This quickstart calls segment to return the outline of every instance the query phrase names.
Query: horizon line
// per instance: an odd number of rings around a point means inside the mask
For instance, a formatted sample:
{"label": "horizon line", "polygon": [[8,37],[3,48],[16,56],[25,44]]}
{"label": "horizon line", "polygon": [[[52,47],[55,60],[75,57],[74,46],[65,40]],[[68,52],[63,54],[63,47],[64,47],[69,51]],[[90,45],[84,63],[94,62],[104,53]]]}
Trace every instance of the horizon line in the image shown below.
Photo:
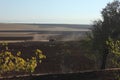
{"label": "horizon line", "polygon": [[58,25],[56,24],[60,25],[58,24],[64,25],[62,24],[67,25],[92,25],[87,23],[86,24],[84,23],[79,23],[81,24],[75,23],[39,23],[27,22],[0,22],[0,24],[54,24]]}

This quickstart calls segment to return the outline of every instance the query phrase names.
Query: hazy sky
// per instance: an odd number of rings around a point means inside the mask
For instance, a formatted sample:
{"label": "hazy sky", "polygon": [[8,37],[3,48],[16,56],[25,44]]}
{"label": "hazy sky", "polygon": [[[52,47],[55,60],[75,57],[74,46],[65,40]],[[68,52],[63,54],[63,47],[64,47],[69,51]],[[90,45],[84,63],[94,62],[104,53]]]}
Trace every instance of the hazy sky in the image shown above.
{"label": "hazy sky", "polygon": [[114,0],[0,0],[0,22],[18,22],[16,23],[20,22],[24,23],[28,22],[33,23],[56,23],[73,24],[91,24],[92,22],[93,21],[101,17],[100,11],[105,7],[107,3],[112,1]]}

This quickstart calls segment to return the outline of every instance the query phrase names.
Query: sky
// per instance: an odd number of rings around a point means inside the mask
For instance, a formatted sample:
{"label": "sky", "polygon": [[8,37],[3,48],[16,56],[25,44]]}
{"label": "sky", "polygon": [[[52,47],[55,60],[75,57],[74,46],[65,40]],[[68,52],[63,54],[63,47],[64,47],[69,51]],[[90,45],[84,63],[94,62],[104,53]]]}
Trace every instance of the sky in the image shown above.
{"label": "sky", "polygon": [[101,18],[101,13],[102,9],[106,6],[106,4],[114,0],[0,0],[0,23],[42,23],[59,24],[91,24],[93,21]]}

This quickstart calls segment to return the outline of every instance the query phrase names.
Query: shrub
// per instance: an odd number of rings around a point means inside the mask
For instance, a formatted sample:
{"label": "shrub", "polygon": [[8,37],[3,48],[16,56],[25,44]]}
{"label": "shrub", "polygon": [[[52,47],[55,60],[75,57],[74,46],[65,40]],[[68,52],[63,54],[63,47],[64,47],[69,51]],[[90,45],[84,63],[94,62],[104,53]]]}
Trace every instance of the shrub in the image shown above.
{"label": "shrub", "polygon": [[35,51],[35,56],[33,56],[30,58],[25,59],[21,57],[21,53],[22,54],[19,50],[16,54],[13,54],[10,50],[9,52],[8,44],[2,43],[2,47],[3,45],[5,49],[3,50],[1,50],[0,55],[0,75],[5,74],[3,73],[16,72],[27,72],[31,73],[34,72],[34,71],[37,66],[37,64],[42,62],[42,59],[45,59],[46,57],[47,56],[43,55],[41,50],[37,49]]}

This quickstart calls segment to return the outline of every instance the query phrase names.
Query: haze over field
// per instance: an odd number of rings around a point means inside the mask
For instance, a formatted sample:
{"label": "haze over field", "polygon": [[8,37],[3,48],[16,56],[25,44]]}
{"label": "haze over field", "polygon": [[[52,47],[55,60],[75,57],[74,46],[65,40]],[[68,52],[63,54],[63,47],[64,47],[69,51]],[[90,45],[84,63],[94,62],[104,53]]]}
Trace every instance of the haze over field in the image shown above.
{"label": "haze over field", "polygon": [[0,26],[0,40],[27,40],[40,41],[44,41],[48,40],[52,38],[60,40],[65,40],[63,41],[69,40],[73,40],[77,39],[75,40],[79,39],[79,38],[84,36],[85,32],[91,31],[90,30],[91,26],[89,25],[77,25],[73,24],[75,25],[61,24],[5,24],[1,23]]}

